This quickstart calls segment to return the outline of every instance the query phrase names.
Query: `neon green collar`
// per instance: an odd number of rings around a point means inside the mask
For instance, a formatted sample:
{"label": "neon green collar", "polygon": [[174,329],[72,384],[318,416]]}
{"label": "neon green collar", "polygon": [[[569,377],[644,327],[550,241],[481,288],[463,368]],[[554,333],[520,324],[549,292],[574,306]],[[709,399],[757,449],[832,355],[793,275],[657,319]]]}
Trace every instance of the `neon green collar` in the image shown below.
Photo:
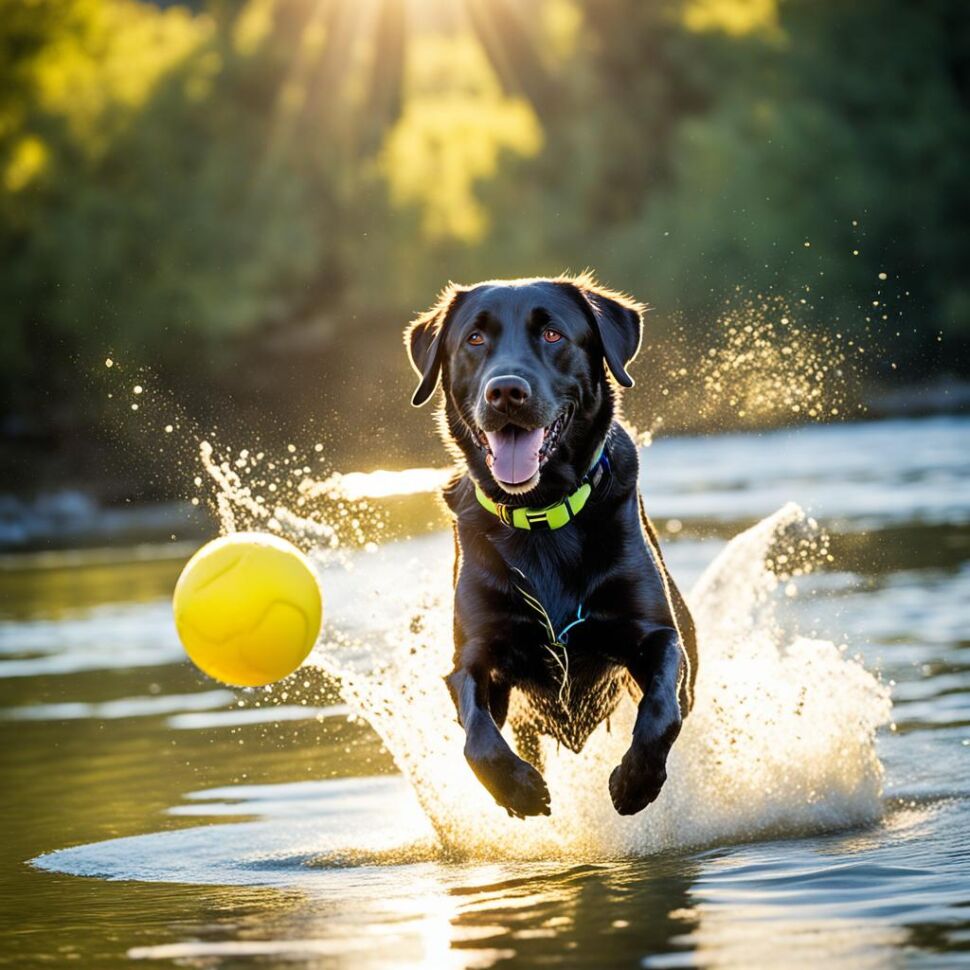
{"label": "neon green collar", "polygon": [[484,492],[475,482],[475,495],[480,505],[510,527],[528,530],[554,530],[566,525],[585,507],[593,491],[599,484],[609,466],[604,444],[598,451],[589,470],[576,490],[561,501],[539,509],[524,507],[515,507],[494,502]]}

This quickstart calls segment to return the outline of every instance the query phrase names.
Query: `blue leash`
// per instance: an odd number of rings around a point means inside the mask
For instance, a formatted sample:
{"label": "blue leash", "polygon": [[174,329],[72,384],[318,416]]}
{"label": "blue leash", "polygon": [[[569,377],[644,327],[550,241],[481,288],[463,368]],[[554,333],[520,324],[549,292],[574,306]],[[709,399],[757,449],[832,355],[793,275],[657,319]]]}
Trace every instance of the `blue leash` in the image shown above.
{"label": "blue leash", "polygon": [[564,645],[568,643],[568,632],[575,626],[585,621],[588,617],[588,613],[583,616],[582,609],[582,602],[577,606],[576,619],[566,625],[558,635],[558,641]]}

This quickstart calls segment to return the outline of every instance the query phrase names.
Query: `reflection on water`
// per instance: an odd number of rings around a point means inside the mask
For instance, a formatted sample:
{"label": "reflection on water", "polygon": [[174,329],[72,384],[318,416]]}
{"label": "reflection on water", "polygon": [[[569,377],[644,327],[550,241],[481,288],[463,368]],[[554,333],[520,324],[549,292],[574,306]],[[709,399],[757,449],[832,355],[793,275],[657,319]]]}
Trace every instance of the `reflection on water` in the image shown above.
{"label": "reflection on water", "polygon": [[443,487],[452,473],[451,469],[423,468],[413,468],[400,471],[379,470],[367,473],[336,474],[321,485],[320,490],[342,495],[351,500],[379,498],[426,493],[432,493]]}
{"label": "reflection on water", "polygon": [[[675,574],[688,587],[740,529],[792,498],[814,511],[833,532],[827,569],[799,579],[776,613],[789,645],[802,636],[809,665],[817,662],[811,643],[843,643],[893,690],[893,728],[881,731],[877,748],[885,770],[881,820],[854,829],[780,840],[738,831],[699,848],[666,849],[635,860],[568,852],[544,859],[459,858],[444,850],[381,739],[341,701],[337,683],[311,666],[269,691],[225,692],[181,661],[166,602],[179,565],[176,560],[94,565],[5,561],[0,568],[0,699],[5,832],[0,888],[4,951],[18,968],[67,963],[108,968],[137,959],[159,966],[458,967],[559,965],[597,967],[964,966],[970,934],[970,825],[968,821],[970,532],[970,420],[940,419],[659,442],[644,453],[647,504],[659,514]],[[427,577],[448,574],[449,539],[431,534],[327,567],[330,647],[351,664],[364,636],[373,647],[399,632],[402,617],[436,606]],[[792,819],[805,809],[795,794],[803,782],[791,734],[781,733],[771,792],[744,778],[745,810],[753,817],[790,796]],[[646,833],[679,822],[687,829],[714,803],[699,778],[673,812],[645,812]],[[838,706],[806,717],[805,733],[841,737]],[[826,753],[822,804],[836,789],[843,750]],[[582,814],[563,796],[551,821],[567,828]],[[831,666],[830,695],[844,690],[845,663]],[[470,824],[490,825],[491,816],[469,804]],[[410,529],[439,519],[425,510]],[[701,733],[716,741],[716,718]]]}
{"label": "reflection on water", "polygon": [[571,865],[560,862],[454,864],[435,858],[430,831],[406,784],[395,778],[337,783],[235,787],[196,794],[191,814],[260,816],[259,821],[216,827],[207,826],[115,842],[111,855],[95,845],[41,859],[42,866],[109,879],[148,879],[236,886],[250,884],[300,890],[263,909],[257,918],[231,926],[228,917],[195,927],[189,940],[131,946],[130,956],[153,960],[253,956],[308,960],[325,955],[348,967],[426,966],[475,967],[548,961],[551,954],[569,966],[680,966],[769,967],[823,963],[845,968],[892,965],[899,948],[913,945],[913,927],[953,919],[953,904],[965,890],[966,857],[949,858],[947,846],[931,838],[941,828],[960,823],[953,804],[931,803],[893,809],[880,829],[854,834],[713,849],[690,857],[662,853],[644,860]]}

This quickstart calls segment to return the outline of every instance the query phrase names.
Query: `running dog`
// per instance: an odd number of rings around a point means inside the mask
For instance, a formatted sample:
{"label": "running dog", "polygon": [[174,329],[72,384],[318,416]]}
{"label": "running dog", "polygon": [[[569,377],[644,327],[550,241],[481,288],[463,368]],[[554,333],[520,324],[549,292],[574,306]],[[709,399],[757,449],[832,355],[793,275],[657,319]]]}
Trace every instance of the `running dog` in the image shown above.
{"label": "running dog", "polygon": [[[669,574],[638,489],[638,448],[618,417],[619,389],[634,385],[627,369],[640,347],[644,306],[583,276],[498,281],[445,288],[437,303],[408,326],[405,343],[420,381],[411,403],[422,406],[442,387],[442,436],[464,469],[447,484],[443,496],[453,514],[456,545],[453,671],[445,678],[466,736],[464,754],[472,770],[500,806],[516,817],[550,814],[549,791],[541,775],[541,733],[579,753],[594,729],[612,714],[625,691],[631,690],[639,703],[630,746],[609,779],[609,792],[618,814],[635,814],[656,799],[666,779],[666,759],[692,703],[697,666],[694,626],[685,602]],[[510,718],[517,754],[500,731]]]}

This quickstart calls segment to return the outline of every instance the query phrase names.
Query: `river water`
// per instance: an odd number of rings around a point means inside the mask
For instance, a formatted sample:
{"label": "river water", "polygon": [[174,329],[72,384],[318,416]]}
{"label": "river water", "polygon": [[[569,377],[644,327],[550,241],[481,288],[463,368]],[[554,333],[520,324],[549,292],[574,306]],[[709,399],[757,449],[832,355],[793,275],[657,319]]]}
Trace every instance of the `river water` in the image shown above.
{"label": "river water", "polygon": [[[933,418],[653,442],[644,452],[643,487],[676,577],[690,597],[702,634],[698,703],[676,748],[659,802],[631,821],[612,814],[605,780],[624,749],[627,710],[579,756],[547,750],[552,817],[511,821],[485,797],[460,759],[460,738],[438,675],[447,671],[451,542],[442,514],[422,495],[412,525],[384,530],[417,534],[318,555],[327,607],[327,627],[312,659],[297,675],[265,691],[233,691],[206,679],[184,660],[171,621],[168,597],[189,549],[177,544],[0,559],[0,714],[4,835],[0,876],[0,959],[18,967],[146,965],[204,967],[592,967],[967,966],[970,954],[970,418]],[[277,514],[271,526],[307,543],[306,522]],[[221,481],[222,516],[240,519],[239,497]]]}

